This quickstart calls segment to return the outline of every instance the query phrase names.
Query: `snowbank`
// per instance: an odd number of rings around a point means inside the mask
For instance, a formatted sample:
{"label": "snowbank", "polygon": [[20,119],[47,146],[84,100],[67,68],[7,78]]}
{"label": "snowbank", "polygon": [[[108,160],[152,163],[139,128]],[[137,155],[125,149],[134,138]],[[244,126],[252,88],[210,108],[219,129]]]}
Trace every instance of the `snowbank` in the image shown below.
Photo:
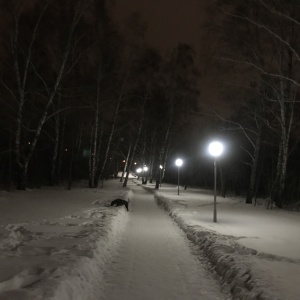
{"label": "snowbank", "polygon": [[23,192],[1,193],[0,199],[1,204],[0,219],[0,299],[29,300],[42,299],[63,300],[95,299],[95,295],[100,293],[97,289],[99,280],[103,277],[106,265],[110,263],[119,242],[129,214],[124,207],[111,207],[109,202],[115,198],[122,198],[127,199],[131,197],[130,189],[122,187],[118,180],[111,180],[106,182],[103,189],[74,188],[70,191],[59,189],[42,189]]}
{"label": "snowbank", "polygon": [[162,205],[169,214],[176,222],[182,230],[186,233],[188,238],[195,244],[198,245],[213,266],[217,274],[222,278],[225,283],[230,285],[230,291],[235,299],[268,299],[263,296],[263,291],[258,288],[253,280],[253,275],[250,269],[242,265],[240,261],[237,261],[236,256],[237,251],[245,252],[241,254],[249,254],[250,250],[238,248],[236,244],[233,248],[232,245],[228,245],[227,240],[216,234],[203,228],[190,226],[176,213],[176,209],[168,199],[164,197],[156,196],[158,204]]}
{"label": "snowbank", "polygon": [[123,230],[128,218],[128,213],[123,209],[118,209],[119,213],[115,216],[112,219],[107,226],[108,227],[106,233],[97,239],[96,243],[96,247],[90,258],[86,257],[81,258],[77,264],[71,266],[70,270],[64,270],[64,275],[61,279],[62,281],[51,298],[53,300],[80,300],[84,299],[89,300],[94,300],[101,292],[99,285],[99,282],[103,281],[105,274],[104,275],[105,270],[111,263],[122,236]]}

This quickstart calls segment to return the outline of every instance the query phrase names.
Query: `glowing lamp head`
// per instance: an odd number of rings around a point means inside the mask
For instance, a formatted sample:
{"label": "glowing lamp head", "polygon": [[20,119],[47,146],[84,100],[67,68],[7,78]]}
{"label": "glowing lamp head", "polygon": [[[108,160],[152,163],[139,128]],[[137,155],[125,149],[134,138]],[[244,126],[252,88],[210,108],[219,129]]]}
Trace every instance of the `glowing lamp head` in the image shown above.
{"label": "glowing lamp head", "polygon": [[138,173],[142,172],[142,170],[143,169],[139,168],[135,171]]}
{"label": "glowing lamp head", "polygon": [[219,142],[216,141],[209,144],[209,152],[213,157],[217,157],[221,155],[223,151],[223,145]]}
{"label": "glowing lamp head", "polygon": [[145,165],[143,169],[146,173],[148,171],[148,167],[146,166]]}
{"label": "glowing lamp head", "polygon": [[178,165],[178,167],[182,166],[183,162],[182,159],[176,159],[175,163],[177,167]]}

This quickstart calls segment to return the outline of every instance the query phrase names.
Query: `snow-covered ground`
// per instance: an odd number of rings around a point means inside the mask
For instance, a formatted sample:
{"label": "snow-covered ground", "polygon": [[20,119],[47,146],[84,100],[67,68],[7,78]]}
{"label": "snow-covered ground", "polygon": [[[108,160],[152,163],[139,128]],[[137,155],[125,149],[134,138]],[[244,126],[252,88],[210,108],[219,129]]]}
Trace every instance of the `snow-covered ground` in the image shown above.
{"label": "snow-covered ground", "polygon": [[6,192],[0,190],[0,299],[20,300],[49,299],[58,300],[93,299],[106,267],[111,261],[125,225],[128,219],[128,213],[123,209],[110,207],[110,201],[117,197],[130,198],[130,188],[123,188],[118,180],[106,181],[104,189],[75,188],[69,191],[62,188],[45,188],[37,190]]}
{"label": "snow-covered ground", "polygon": [[129,212],[130,216],[119,250],[115,256],[114,262],[106,273],[105,280],[102,284],[104,288],[98,300],[114,300],[118,299],[127,300],[180,300],[184,299],[193,300],[203,299],[210,300],[221,300],[230,299],[229,293],[221,287],[216,277],[210,272],[208,261],[199,255],[199,251],[187,238],[172,219],[156,204],[153,194],[146,191],[139,187],[132,185],[133,197]]}
{"label": "snow-covered ground", "polygon": [[209,191],[196,189],[180,189],[180,195],[177,194],[177,186],[163,185],[159,190],[155,190],[153,185],[149,185],[145,188],[154,192],[158,203],[164,207],[169,214],[187,234],[189,239],[198,244],[208,258],[223,281],[230,285],[232,294],[238,299],[285,299],[293,300],[300,299],[300,287],[299,283],[300,273],[300,213],[295,211],[286,211],[277,209],[267,210],[264,205],[253,206],[245,203],[245,199],[235,198],[217,198],[217,223],[213,223],[213,193]]}
{"label": "snow-covered ground", "polygon": [[[60,188],[44,188],[37,190],[6,192],[0,190],[0,299],[21,300],[48,299],[57,300],[94,299],[92,295],[99,295],[103,287],[98,283],[106,280],[107,272],[111,267],[120,247],[124,231],[136,211],[126,212],[125,207],[113,208],[109,206],[111,200],[117,197],[132,198],[130,187],[135,184],[130,181],[129,187],[124,189],[118,180],[105,181],[103,189],[89,189],[85,187],[76,187],[70,191]],[[155,190],[153,185],[142,186],[155,194],[158,203],[168,211],[170,215],[187,234],[188,238],[198,245],[202,252],[211,263],[212,268],[226,285],[230,285],[234,299],[300,299],[300,226],[300,213],[275,209],[267,211],[264,206],[245,205],[243,199],[225,198],[218,198],[218,223],[213,223],[213,196],[211,192],[195,189],[181,190],[178,196],[176,186],[164,185],[159,190]]]}

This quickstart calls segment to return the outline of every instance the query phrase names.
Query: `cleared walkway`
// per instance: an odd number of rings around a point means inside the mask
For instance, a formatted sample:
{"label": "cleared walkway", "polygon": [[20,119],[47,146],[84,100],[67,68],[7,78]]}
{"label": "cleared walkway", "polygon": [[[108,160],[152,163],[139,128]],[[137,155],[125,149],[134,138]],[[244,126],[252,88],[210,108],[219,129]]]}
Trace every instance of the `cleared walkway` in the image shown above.
{"label": "cleared walkway", "polygon": [[105,300],[138,300],[199,299],[208,300],[227,299],[221,292],[218,284],[210,273],[205,268],[196,256],[191,253],[191,248],[188,241],[177,226],[155,202],[153,195],[133,184],[131,187],[134,193],[133,199],[131,199],[129,211],[130,218],[126,228],[119,252],[110,268],[105,276],[106,280],[103,287],[103,293],[99,298]]}

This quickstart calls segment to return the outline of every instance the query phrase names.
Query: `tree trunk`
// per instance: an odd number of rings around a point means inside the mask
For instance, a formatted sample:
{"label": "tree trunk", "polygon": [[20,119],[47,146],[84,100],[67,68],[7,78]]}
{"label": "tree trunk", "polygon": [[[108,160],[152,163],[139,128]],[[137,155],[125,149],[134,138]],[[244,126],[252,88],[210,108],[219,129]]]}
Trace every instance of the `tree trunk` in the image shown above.
{"label": "tree trunk", "polygon": [[57,180],[56,184],[60,184],[61,180],[61,176],[63,160],[64,146],[65,131],[66,123],[66,114],[63,119],[63,122],[61,132],[61,139],[59,153],[58,159],[57,174]]}
{"label": "tree trunk", "polygon": [[[279,102],[280,106],[280,113],[281,135],[280,150],[278,156],[277,171],[277,175],[275,183],[275,191],[273,194],[272,201],[274,201],[278,207],[283,207],[284,203],[283,195],[285,187],[286,175],[288,159],[289,145],[290,136],[292,125],[294,121],[294,108],[296,93],[293,92],[290,84],[288,83],[287,87],[285,87],[281,79],[281,93]],[[289,106],[286,106],[288,102]],[[288,97],[285,96],[287,93]]]}
{"label": "tree trunk", "polygon": [[112,125],[108,140],[104,158],[102,165],[97,181],[97,186],[98,184],[99,178],[101,181],[106,165],[106,164],[110,149],[112,140],[115,130],[116,123],[120,108],[121,103],[123,100],[123,96],[125,88],[127,78],[127,74],[126,73],[122,86],[117,103],[115,108]]}
{"label": "tree trunk", "polygon": [[133,149],[128,166],[128,167],[125,179],[123,185],[123,187],[126,187],[127,185],[129,174],[133,161],[140,137],[144,121],[145,107],[146,102],[147,100],[147,96],[146,96],[142,105],[141,111],[141,115],[138,129],[138,133],[136,139]]}
{"label": "tree trunk", "polygon": [[17,185],[17,189],[20,190],[26,190],[27,186],[28,167],[28,162],[24,162],[24,163],[18,166],[18,172]]}
{"label": "tree trunk", "polygon": [[9,126],[9,150],[8,167],[8,174],[7,191],[9,192],[11,188],[12,180],[12,153],[13,149],[12,145],[13,139],[12,141],[11,127],[11,123]]}
{"label": "tree trunk", "polygon": [[91,188],[95,187],[93,185],[94,180],[92,179],[94,178],[93,173],[94,175],[93,166],[93,141],[94,131],[94,127],[92,124],[92,127],[90,135],[90,142],[89,159],[89,187]]}
{"label": "tree trunk", "polygon": [[149,170],[149,182],[152,183],[153,181],[153,174],[155,158],[156,144],[156,133],[155,131],[153,138],[152,136],[151,147],[150,155]]}
{"label": "tree trunk", "polygon": [[55,116],[55,132],[54,147],[52,157],[51,178],[50,176],[50,186],[54,186],[56,181],[55,179],[56,175],[56,169],[58,153],[59,146],[60,132],[60,116],[59,114]]}
{"label": "tree trunk", "polygon": [[287,169],[288,158],[289,146],[290,134],[293,121],[293,112],[294,114],[293,107],[294,103],[291,103],[292,106],[288,120],[288,124],[283,128],[282,151],[281,169],[280,167],[281,172],[279,181],[279,185],[276,204],[280,207],[283,207],[284,205],[283,193],[285,188],[286,175]]}
{"label": "tree trunk", "polygon": [[123,182],[123,178],[126,171],[127,171],[127,167],[129,163],[129,161],[132,145],[131,147],[131,143],[130,143],[127,155],[125,162],[124,168],[122,172],[122,175],[120,179],[120,182]]}
{"label": "tree trunk", "polygon": [[71,190],[73,177],[73,169],[74,153],[74,146],[72,146],[71,153],[71,157],[70,161],[69,170],[68,182],[67,189],[70,190]]}
{"label": "tree trunk", "polygon": [[258,130],[258,132],[255,145],[254,153],[252,163],[250,181],[249,187],[248,189],[246,199],[246,204],[252,204],[253,198],[255,192],[255,188],[257,171],[258,161],[261,144],[262,126],[262,124],[260,124]]}
{"label": "tree trunk", "polygon": [[[158,189],[159,189],[162,179],[163,179],[165,170],[167,153],[169,134],[170,136],[171,125],[173,120],[174,104],[172,103],[170,111],[170,117],[168,125],[166,131],[164,139],[159,153],[159,162],[156,169],[156,183],[155,188]],[[161,164],[163,167],[162,172],[159,167]],[[160,176],[161,172],[163,174]]]}
{"label": "tree trunk", "polygon": [[149,168],[146,165],[145,155],[146,143],[146,134],[144,131],[144,136],[142,150],[141,154],[142,166],[142,184],[146,184],[147,180],[145,168],[145,167]]}
{"label": "tree trunk", "polygon": [[92,132],[91,141],[90,148],[91,146],[90,153],[90,168],[89,175],[90,173],[89,180],[89,188],[93,188],[97,186],[97,181],[96,177],[98,164],[97,163],[97,159],[99,155],[98,149],[99,150],[100,150],[98,146],[98,141],[100,145],[100,141],[101,142],[98,137],[99,125],[100,102],[100,84],[102,77],[101,67],[100,65],[98,69],[97,84],[96,105],[95,113],[94,118],[94,124]]}

